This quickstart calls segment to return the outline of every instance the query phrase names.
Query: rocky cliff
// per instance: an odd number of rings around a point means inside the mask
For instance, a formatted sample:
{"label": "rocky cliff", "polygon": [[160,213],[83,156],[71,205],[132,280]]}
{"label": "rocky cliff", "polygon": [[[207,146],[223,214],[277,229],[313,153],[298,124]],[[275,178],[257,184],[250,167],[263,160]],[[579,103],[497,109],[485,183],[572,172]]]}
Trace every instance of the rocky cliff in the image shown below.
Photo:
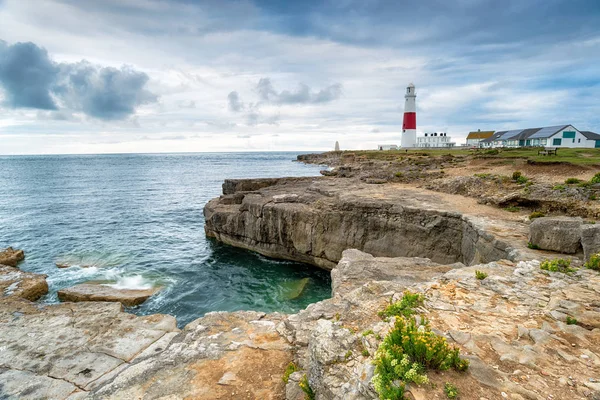
{"label": "rocky cliff", "polygon": [[[461,349],[461,355],[471,361],[467,372],[442,371],[429,374],[430,385],[407,385],[408,399],[421,400],[446,397],[442,390],[447,381],[458,387],[461,399],[600,399],[600,273],[582,268],[571,274],[546,272],[540,269],[538,261],[500,261],[468,267],[457,263],[444,265],[422,258],[378,258],[357,250],[346,250],[332,273],[332,298],[311,305],[297,314],[287,315],[252,312],[210,313],[179,330],[172,316],[156,315],[140,317],[124,313],[118,303],[71,303],[43,306],[12,296],[0,300],[0,397],[8,399],[113,399],[136,398],[263,399],[301,400],[305,397],[299,385],[305,375],[318,400],[364,400],[378,398],[372,382],[374,354],[394,324],[394,319],[382,321],[377,312],[402,297],[405,290],[423,294],[424,302],[416,311],[428,319],[435,333]],[[282,380],[285,368],[291,361],[298,367],[285,384]],[[475,270],[488,274],[484,279],[477,279]]]}
{"label": "rocky cliff", "polygon": [[398,257],[425,256],[439,263],[461,262],[471,264],[503,259],[517,260],[525,250],[525,242],[513,245],[515,233],[526,236],[524,224],[490,219],[459,212],[452,202],[433,192],[426,193],[400,185],[375,185],[351,179],[306,178],[225,181],[224,195],[209,202],[204,209],[206,234],[226,243],[255,251],[271,257],[288,259],[312,264],[327,269],[334,268],[345,249],[354,248],[379,256]]}

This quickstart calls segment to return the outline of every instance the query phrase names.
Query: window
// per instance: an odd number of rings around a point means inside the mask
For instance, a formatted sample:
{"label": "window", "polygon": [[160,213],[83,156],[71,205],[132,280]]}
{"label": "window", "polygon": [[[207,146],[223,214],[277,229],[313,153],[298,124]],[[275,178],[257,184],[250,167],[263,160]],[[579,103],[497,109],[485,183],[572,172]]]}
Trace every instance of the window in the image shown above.
{"label": "window", "polygon": [[556,146],[560,146],[562,142],[563,141],[559,138],[555,138],[554,140],[553,138],[553,145]]}
{"label": "window", "polygon": [[572,139],[572,143],[575,143],[575,139]]}
{"label": "window", "polygon": [[576,134],[575,131],[564,131],[563,134],[563,138],[569,138],[574,139]]}
{"label": "window", "polygon": [[578,143],[581,143],[581,139],[578,139]]}

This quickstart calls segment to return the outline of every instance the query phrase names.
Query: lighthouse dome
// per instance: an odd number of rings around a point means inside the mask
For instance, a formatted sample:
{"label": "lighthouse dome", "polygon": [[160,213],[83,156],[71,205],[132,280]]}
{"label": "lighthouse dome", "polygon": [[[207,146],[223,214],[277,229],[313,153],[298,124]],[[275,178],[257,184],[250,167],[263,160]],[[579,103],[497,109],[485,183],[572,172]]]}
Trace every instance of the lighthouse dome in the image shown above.
{"label": "lighthouse dome", "polygon": [[409,83],[408,87],[414,88],[415,87],[413,83],[411,83],[413,82]]}

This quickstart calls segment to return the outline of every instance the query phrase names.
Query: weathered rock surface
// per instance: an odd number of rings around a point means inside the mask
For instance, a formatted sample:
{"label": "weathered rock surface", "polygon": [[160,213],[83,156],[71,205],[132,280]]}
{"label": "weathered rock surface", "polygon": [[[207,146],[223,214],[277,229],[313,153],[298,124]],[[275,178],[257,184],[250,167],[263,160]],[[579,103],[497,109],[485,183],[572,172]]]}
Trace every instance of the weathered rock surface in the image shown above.
{"label": "weathered rock surface", "polygon": [[581,238],[583,221],[581,218],[559,217],[544,217],[537,218],[530,224],[530,242],[542,249],[547,250],[570,254],[576,254],[581,248]]}
{"label": "weathered rock surface", "polygon": [[588,260],[593,254],[600,253],[600,224],[584,224],[581,229],[581,243],[584,254],[584,260]]}
{"label": "weathered rock surface", "polygon": [[123,312],[120,303],[74,303],[46,306],[37,305],[26,300],[2,299],[0,305],[0,398],[61,399],[87,391],[99,384],[108,374],[132,363],[146,351],[158,352],[157,348],[151,349],[152,345],[172,336],[178,331],[173,317],[165,315],[155,315],[140,317]]}
{"label": "weathered rock surface", "polygon": [[[571,275],[541,272],[538,261],[501,261],[467,267],[459,264],[440,265],[423,258],[380,258],[355,250],[346,250],[332,274],[332,298],[313,304],[296,314],[286,315],[252,312],[210,313],[178,331],[173,317],[161,315],[140,317],[125,313],[119,303],[68,303],[44,307],[19,299],[0,299],[0,398],[64,398],[117,399],[129,398],[274,399],[302,399],[297,383],[306,375],[318,399],[376,399],[377,395],[370,381],[374,373],[373,356],[394,321],[384,322],[376,314],[392,301],[399,300],[406,289],[424,294],[426,303],[417,310],[430,321],[433,329],[461,348],[461,354],[472,362],[467,373],[446,372],[428,374],[435,386],[409,386],[414,399],[444,398],[443,387],[446,381],[458,386],[462,399],[503,398],[502,392],[512,399],[594,399],[600,394],[596,379],[600,373],[600,273],[582,268]],[[281,378],[287,364],[292,360],[302,369],[291,376],[285,388]],[[487,279],[476,280],[475,269],[488,273]],[[577,324],[567,325],[567,316],[577,320]]]}
{"label": "weathered rock surface", "polygon": [[23,250],[16,250],[11,247],[9,247],[4,250],[0,251],[0,265],[4,265],[14,267],[16,267],[19,262],[23,260],[25,256]]}
{"label": "weathered rock surface", "polygon": [[58,291],[58,297],[61,301],[76,302],[88,301],[101,302],[119,302],[128,307],[135,306],[141,304],[161,289],[160,287],[156,287],[148,289],[121,289],[112,287],[106,284],[98,283],[89,283],[79,284],[69,288],[63,289]]}
{"label": "weathered rock surface", "polygon": [[33,301],[37,300],[48,292],[48,286],[46,280],[46,275],[30,273],[21,271],[19,269],[9,266],[0,265],[0,298],[5,297],[17,297]]}
{"label": "weathered rock surface", "polygon": [[283,371],[292,358],[291,347],[276,331],[277,324],[281,323],[282,316],[253,312],[236,312],[234,313],[211,313],[189,324],[163,348],[161,352],[147,357],[141,356],[139,361],[119,370],[107,384],[91,393],[90,397],[96,399],[157,398],[238,399],[283,399],[285,394],[285,388],[281,378]]}
{"label": "weathered rock surface", "polygon": [[379,256],[393,257],[400,256],[412,257],[426,255],[435,262],[444,263],[462,262],[468,264],[492,261],[503,258],[518,259],[523,251],[527,252],[525,236],[520,244],[515,244],[515,234],[526,235],[526,226],[461,214],[450,204],[432,192],[425,194],[400,185],[372,185],[351,179],[312,178],[268,179],[268,185],[262,180],[238,180],[224,183],[224,195],[209,202],[204,209],[206,220],[205,230],[207,235],[232,245],[253,250],[268,256],[299,261],[330,269],[336,265],[345,249],[354,248]]}

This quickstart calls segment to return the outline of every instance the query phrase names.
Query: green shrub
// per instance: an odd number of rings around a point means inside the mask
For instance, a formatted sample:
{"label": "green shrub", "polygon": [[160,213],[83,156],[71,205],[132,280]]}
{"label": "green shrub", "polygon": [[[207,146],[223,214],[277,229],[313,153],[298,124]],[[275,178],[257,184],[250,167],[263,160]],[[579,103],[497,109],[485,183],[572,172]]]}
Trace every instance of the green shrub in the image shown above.
{"label": "green shrub", "polygon": [[290,362],[287,366],[285,370],[284,374],[282,378],[282,381],[287,384],[289,380],[289,376],[293,373],[297,371],[298,371],[298,367],[292,362]]}
{"label": "green shrub", "polygon": [[522,173],[519,171],[514,171],[512,175],[512,179],[516,181],[520,178],[522,177]]}
{"label": "green shrub", "polygon": [[597,195],[593,194],[592,193],[589,197],[590,200],[596,200],[598,199]]}
{"label": "green shrub", "polygon": [[600,173],[596,173],[592,179],[590,181],[591,184],[595,184],[600,183]]}
{"label": "green shrub", "polygon": [[597,253],[592,255],[588,261],[584,265],[586,268],[594,270],[600,272],[600,253]]}
{"label": "green shrub", "polygon": [[579,182],[578,187],[581,187],[586,188],[591,186],[592,185],[591,182],[585,182],[585,181],[580,183]]}
{"label": "green shrub", "polygon": [[583,182],[581,179],[575,178],[569,178],[565,180],[565,184],[579,184]]}
{"label": "green shrub", "polygon": [[451,383],[446,382],[444,387],[444,391],[448,399],[457,399],[458,397],[458,388],[454,385]]}
{"label": "green shrub", "polygon": [[489,149],[491,150],[486,150],[484,153],[484,154],[489,155],[495,155],[499,154],[499,150],[495,149]]}
{"label": "green shrub", "polygon": [[370,355],[369,351],[365,348],[362,349],[362,354],[364,357],[368,357]]}
{"label": "green shrub", "polygon": [[570,269],[571,261],[566,259],[562,259],[558,258],[560,259],[547,260],[541,263],[540,268],[544,270],[552,272],[571,273],[575,271],[575,269],[571,268]]}
{"label": "green shrub", "polygon": [[577,325],[578,320],[569,316],[567,316],[566,319],[566,324],[569,325]]}
{"label": "green shrub", "polygon": [[413,318],[400,317],[396,320],[395,325],[378,348],[374,361],[375,367],[375,374],[372,380],[373,384],[381,399],[403,399],[406,383],[424,384],[429,381],[426,373],[427,369],[436,370],[447,370],[451,368],[460,371],[465,371],[468,367],[469,361],[460,358],[458,348],[447,344],[446,339],[433,333],[427,321],[420,327]]}
{"label": "green shrub", "polygon": [[302,379],[299,383],[299,385],[301,389],[305,394],[305,400],[314,400],[316,399],[316,395],[312,389],[308,381],[308,379],[306,375],[304,375]]}
{"label": "green shrub", "polygon": [[403,174],[402,172],[397,172],[393,175],[396,175],[394,176],[400,178],[404,175]]}
{"label": "green shrub", "polygon": [[538,250],[541,248],[537,245],[532,243],[533,242],[528,242],[527,247],[531,249]]}
{"label": "green shrub", "polygon": [[558,190],[562,192],[566,190],[566,187],[563,185],[560,184],[553,186],[552,190]]}
{"label": "green shrub", "polygon": [[528,178],[524,176],[521,176],[515,181],[519,184],[524,184],[528,182]]}
{"label": "green shrub", "polygon": [[475,273],[476,279],[481,280],[487,278],[488,274],[482,271],[476,270]]}
{"label": "green shrub", "polygon": [[484,179],[489,178],[493,175],[489,173],[482,173],[476,174],[478,173],[474,174],[475,177],[483,178]]}
{"label": "green shrub", "polygon": [[540,211],[535,211],[530,214],[529,219],[532,220],[536,218],[545,217],[545,213],[544,213]]}
{"label": "green shrub", "polygon": [[381,318],[386,319],[393,316],[400,316],[409,317],[415,314],[414,308],[415,308],[423,304],[424,298],[421,294],[413,293],[409,291],[405,291],[402,298],[398,302],[391,304],[382,311],[378,313]]}
{"label": "green shrub", "polygon": [[348,359],[353,355],[351,354],[353,354],[351,350],[348,350],[346,353],[344,358],[347,360]]}
{"label": "green shrub", "polygon": [[507,210],[505,211],[512,212],[519,212],[520,210],[520,208],[515,206],[509,206],[503,209]]}
{"label": "green shrub", "polygon": [[374,334],[374,331],[371,329],[367,330],[362,333],[362,336],[366,336]]}

